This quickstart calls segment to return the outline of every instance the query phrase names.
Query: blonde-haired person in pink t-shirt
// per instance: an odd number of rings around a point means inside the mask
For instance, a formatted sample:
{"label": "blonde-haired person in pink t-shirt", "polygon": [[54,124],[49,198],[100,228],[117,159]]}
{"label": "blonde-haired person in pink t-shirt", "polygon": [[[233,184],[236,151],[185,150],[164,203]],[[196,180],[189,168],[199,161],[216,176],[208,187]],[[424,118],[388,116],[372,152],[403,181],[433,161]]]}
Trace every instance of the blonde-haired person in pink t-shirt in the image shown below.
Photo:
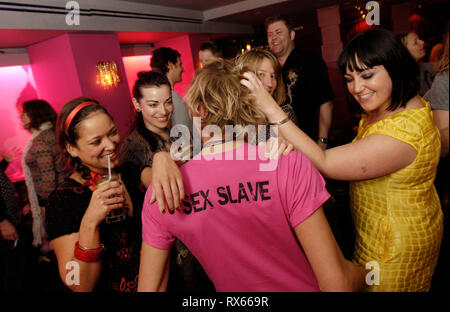
{"label": "blonde-haired person in pink t-shirt", "polygon": [[[180,209],[171,214],[161,214],[156,203],[150,205],[151,189],[149,185],[142,214],[143,238],[138,287],[138,291],[165,291],[167,285],[169,252],[175,238],[181,239],[199,261],[218,291],[356,291],[363,288],[365,272],[364,268],[345,259],[338,246],[328,224],[321,205],[329,198],[323,178],[303,153],[294,151],[276,160],[264,158],[265,146],[250,145],[243,137],[221,140],[227,125],[245,127],[264,123],[265,119],[259,110],[251,104],[248,90],[240,84],[240,76],[228,61],[218,61],[197,72],[187,96],[192,116],[201,118],[201,128],[203,148],[195,158],[180,167],[186,196],[181,203]],[[274,164],[270,170],[264,170],[270,163]]]}

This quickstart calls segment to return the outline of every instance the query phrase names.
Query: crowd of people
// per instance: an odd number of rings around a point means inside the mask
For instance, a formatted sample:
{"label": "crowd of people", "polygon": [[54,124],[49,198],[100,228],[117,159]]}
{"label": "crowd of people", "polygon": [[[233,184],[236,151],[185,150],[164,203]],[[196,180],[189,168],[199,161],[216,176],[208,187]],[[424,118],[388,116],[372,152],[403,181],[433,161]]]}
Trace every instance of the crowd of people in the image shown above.
{"label": "crowd of people", "polygon": [[[22,159],[33,220],[33,244],[40,247],[42,260],[47,262],[49,253],[54,253],[61,282],[71,291],[132,292],[160,291],[177,292],[254,291],[369,291],[380,292],[429,291],[445,238],[447,214],[441,203],[446,176],[436,174],[448,166],[448,32],[440,60],[430,67],[423,64],[423,42],[413,33],[398,35],[381,28],[370,29],[352,39],[344,48],[338,59],[338,66],[352,103],[359,108],[362,116],[353,142],[330,148],[328,138],[332,120],[334,95],[325,62],[319,57],[295,48],[295,29],[287,17],[276,16],[266,19],[268,49],[252,49],[233,59],[224,59],[214,42],[203,43],[199,52],[200,65],[184,100],[174,89],[184,72],[179,51],[165,47],[155,50],[151,59],[151,71],[140,71],[132,91],[133,121],[129,136],[121,138],[113,118],[104,106],[95,99],[80,97],[67,102],[58,114],[43,99],[23,103],[20,116],[24,126],[33,135]],[[24,277],[13,250],[20,239],[20,210],[12,184],[4,173],[8,157],[3,157],[0,175],[0,251],[2,255],[0,275],[5,290],[18,290]],[[327,220],[323,206],[330,198],[325,179],[350,181],[350,207],[355,233],[354,256],[346,260]],[[188,146],[177,144],[187,134]],[[192,138],[198,135],[200,146]]]}

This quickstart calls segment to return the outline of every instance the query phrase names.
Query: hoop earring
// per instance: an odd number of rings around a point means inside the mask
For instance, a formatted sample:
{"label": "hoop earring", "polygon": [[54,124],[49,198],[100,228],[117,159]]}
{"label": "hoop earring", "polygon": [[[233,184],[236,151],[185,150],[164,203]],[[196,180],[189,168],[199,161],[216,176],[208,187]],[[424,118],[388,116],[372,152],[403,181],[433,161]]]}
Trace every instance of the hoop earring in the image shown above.
{"label": "hoop earring", "polygon": [[136,110],[138,113],[142,111],[141,110],[140,108],[136,108]]}

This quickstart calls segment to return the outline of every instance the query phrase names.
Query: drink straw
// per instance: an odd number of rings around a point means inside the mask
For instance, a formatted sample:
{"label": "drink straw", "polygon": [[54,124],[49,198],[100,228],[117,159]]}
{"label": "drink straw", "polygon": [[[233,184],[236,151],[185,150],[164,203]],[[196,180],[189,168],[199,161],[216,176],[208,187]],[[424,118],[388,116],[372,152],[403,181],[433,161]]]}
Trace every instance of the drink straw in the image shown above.
{"label": "drink straw", "polygon": [[110,159],[111,155],[109,155],[107,156],[108,162],[108,182],[111,181],[111,164]]}

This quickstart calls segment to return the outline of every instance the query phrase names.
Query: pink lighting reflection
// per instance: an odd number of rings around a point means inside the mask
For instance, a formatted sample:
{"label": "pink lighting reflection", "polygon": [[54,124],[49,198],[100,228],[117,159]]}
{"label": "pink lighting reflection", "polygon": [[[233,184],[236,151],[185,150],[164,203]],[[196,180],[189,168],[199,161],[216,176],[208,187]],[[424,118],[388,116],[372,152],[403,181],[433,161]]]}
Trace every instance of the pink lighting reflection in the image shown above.
{"label": "pink lighting reflection", "polygon": [[20,66],[0,67],[0,92],[1,96],[0,103],[0,155],[6,153],[15,148],[19,149],[21,153],[11,162],[6,171],[6,173],[13,183],[24,179],[24,175],[22,170],[21,161],[22,154],[31,136],[32,135],[22,128],[22,124],[19,118],[18,108],[24,102],[38,97],[34,80],[30,65]]}
{"label": "pink lighting reflection", "polygon": [[151,55],[146,55],[144,56],[136,56],[122,57],[123,61],[128,83],[131,96],[132,98],[132,90],[135,83],[137,79],[137,74],[142,71],[150,71],[150,63]]}

